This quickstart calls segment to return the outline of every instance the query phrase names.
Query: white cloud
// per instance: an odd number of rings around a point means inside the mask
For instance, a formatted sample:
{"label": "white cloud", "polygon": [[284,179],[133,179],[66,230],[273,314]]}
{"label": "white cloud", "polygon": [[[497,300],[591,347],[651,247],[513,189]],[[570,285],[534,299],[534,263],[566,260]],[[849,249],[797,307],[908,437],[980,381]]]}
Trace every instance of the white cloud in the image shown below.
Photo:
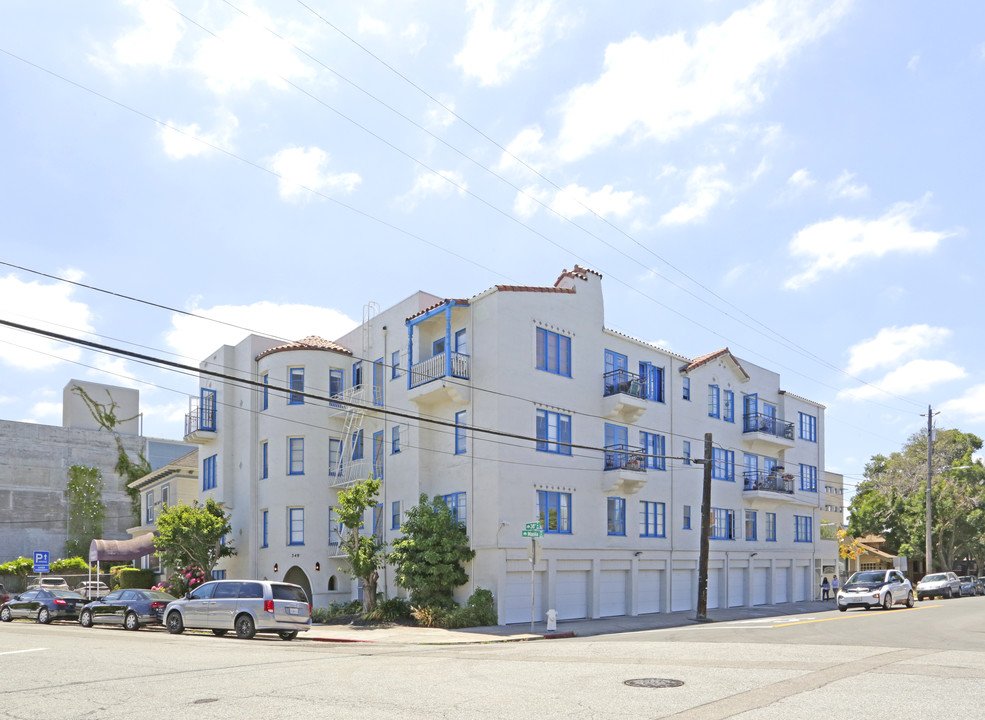
{"label": "white cloud", "polygon": [[494,16],[497,4],[492,0],[469,0],[467,7],[472,16],[472,21],[466,36],[464,46],[455,58],[455,63],[461,67],[466,76],[476,78],[482,86],[501,85],[514,73],[527,64],[541,52],[547,31],[559,32],[569,22],[560,13],[553,0],[543,0],[536,2],[521,0],[516,1],[505,24],[496,25]]}
{"label": "white cloud", "polygon": [[543,132],[538,126],[522,129],[513,140],[507,145],[506,150],[501,156],[496,168],[500,172],[525,170],[521,162],[539,171],[543,166],[542,162],[545,149],[543,142]]}
{"label": "white cloud", "polygon": [[427,24],[419,22],[410,22],[400,35],[405,43],[408,51],[414,55],[427,45],[429,27]]}
{"label": "white cloud", "polygon": [[143,21],[143,25],[118,39],[113,45],[117,61],[128,66],[151,65],[166,66],[170,63],[177,45],[184,33],[184,23],[181,17],[175,12],[171,3],[154,0],[124,0],[129,5],[135,5]]}
{"label": "white cloud", "polygon": [[457,171],[438,171],[439,175],[422,169],[415,177],[413,186],[411,190],[397,199],[397,204],[409,211],[414,208],[424,199],[430,197],[446,198],[453,195],[464,196],[467,189],[467,183],[462,173]]}
{"label": "white cloud", "polygon": [[914,54],[910,59],[907,64],[907,70],[914,71],[919,63],[920,59],[920,54]]}
{"label": "white cloud", "polygon": [[425,118],[427,126],[434,129],[444,129],[450,126],[455,122],[456,118],[453,112],[455,108],[455,104],[453,100],[449,99],[441,99],[441,104],[434,103],[430,103]]}
{"label": "white cloud", "polygon": [[954,414],[970,422],[980,422],[985,421],[985,383],[967,388],[962,396],[943,402],[937,409],[946,414]]}
{"label": "white cloud", "polygon": [[726,274],[723,279],[723,285],[727,287],[735,287],[755,266],[747,262],[731,268]]}
{"label": "white cloud", "polygon": [[869,194],[869,189],[865,184],[860,185],[852,182],[855,176],[854,173],[845,170],[838,178],[829,185],[829,189],[833,197],[838,198],[845,198],[854,200],[864,198]]}
{"label": "white cloud", "polygon": [[551,204],[552,209],[564,217],[571,218],[591,213],[604,217],[624,217],[636,208],[646,204],[646,200],[630,190],[616,192],[611,185],[606,185],[599,190],[593,192],[586,188],[575,184],[571,184],[556,193]]}
{"label": "white cloud", "polygon": [[231,149],[231,139],[238,127],[238,119],[231,113],[226,111],[221,114],[216,130],[210,133],[203,132],[198,124],[180,125],[172,121],[168,121],[169,127],[164,127],[160,129],[159,135],[164,151],[168,157],[177,160],[200,155],[213,150],[213,146],[220,147],[224,149]]}
{"label": "white cloud", "polygon": [[[63,283],[45,284],[35,281],[25,282],[12,274],[0,278],[0,308],[4,309],[4,318],[13,322],[79,338],[93,330],[91,313],[87,304],[71,300],[73,286]],[[77,347],[46,339],[28,332],[0,326],[0,363],[22,369],[33,370],[49,369],[64,360],[78,361],[82,351]],[[75,270],[63,272],[64,276],[78,279],[82,274]],[[25,315],[16,311],[25,310]]]}
{"label": "white cloud", "polygon": [[764,87],[772,72],[781,67],[792,53],[826,33],[849,7],[847,0],[823,3],[820,10],[814,10],[819,3],[778,0],[764,0],[736,12],[719,25],[706,25],[687,39],[683,32],[647,40],[636,35],[606,48],[603,73],[595,82],[582,85],[570,93],[564,105],[557,152],[564,161],[573,161],[597,151],[628,133],[665,142],[690,128],[718,118],[743,114],[764,100]]}
{"label": "white cloud", "polygon": [[34,404],[31,408],[30,413],[30,418],[27,422],[41,423],[46,424],[60,424],[62,421],[62,401],[54,402],[43,401]]}
{"label": "white cloud", "polygon": [[309,190],[329,193],[334,191],[345,193],[352,192],[361,181],[361,177],[355,173],[329,174],[326,168],[330,157],[318,147],[305,148],[294,147],[282,150],[270,159],[270,169],[279,176],[279,192],[282,199],[292,202],[300,202],[311,198]]}
{"label": "white cloud", "polygon": [[661,224],[668,225],[677,225],[703,222],[711,210],[720,200],[725,193],[732,192],[733,188],[729,182],[719,176],[725,171],[723,165],[715,166],[700,166],[694,169],[689,176],[686,185],[687,199],[663,215],[660,220]]}
{"label": "white cloud", "polygon": [[807,188],[813,185],[814,181],[809,172],[806,168],[802,168],[793,173],[787,181],[789,186],[799,191]]}
{"label": "white cloud", "polygon": [[934,327],[924,324],[901,327],[882,328],[876,335],[849,348],[849,362],[845,372],[856,374],[873,368],[893,366],[905,356],[912,356],[922,349],[936,346],[944,341],[951,335],[951,331],[945,328]]}
{"label": "white cloud", "polygon": [[[138,380],[138,376],[133,368],[133,364],[123,358],[99,354],[94,357],[94,364],[96,368],[88,371],[87,375],[96,379],[101,382],[133,388],[138,388],[143,385]],[[107,373],[111,378],[106,378]]]}
{"label": "white cloud", "polygon": [[784,288],[797,290],[815,282],[821,274],[847,268],[864,259],[879,258],[891,252],[926,253],[933,251],[941,240],[952,236],[954,232],[927,231],[914,228],[912,222],[922,208],[923,202],[895,204],[880,218],[869,220],[838,217],[809,226],[799,231],[789,245],[791,256],[804,260],[805,270],[786,281]]}
{"label": "white cloud", "polygon": [[373,35],[385,37],[389,34],[389,27],[382,21],[364,14],[360,16],[358,23],[358,33],[366,35]]}
{"label": "white cloud", "polygon": [[172,315],[171,326],[165,337],[169,346],[186,361],[197,363],[225,344],[233,345],[241,341],[250,331],[274,337],[296,340],[311,335],[317,335],[330,340],[338,338],[356,327],[355,322],[337,310],[298,304],[280,304],[264,301],[244,306],[221,305],[210,308],[189,308],[194,314],[220,321],[214,322],[185,315]]}
{"label": "white cloud", "polygon": [[839,392],[837,397],[841,399],[858,400],[881,398],[886,394],[904,396],[923,392],[936,385],[953,380],[964,378],[967,374],[964,369],[948,361],[940,360],[915,359],[887,373],[882,379],[871,384]]}

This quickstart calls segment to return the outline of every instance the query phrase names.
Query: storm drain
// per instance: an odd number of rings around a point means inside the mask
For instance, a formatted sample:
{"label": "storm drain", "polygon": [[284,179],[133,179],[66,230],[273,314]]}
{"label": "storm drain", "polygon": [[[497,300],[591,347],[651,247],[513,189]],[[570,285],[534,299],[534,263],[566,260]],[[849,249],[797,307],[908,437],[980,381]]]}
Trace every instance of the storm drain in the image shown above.
{"label": "storm drain", "polygon": [[654,688],[670,688],[683,686],[684,682],[676,679],[658,678],[640,678],[623,681],[625,685],[633,687]]}

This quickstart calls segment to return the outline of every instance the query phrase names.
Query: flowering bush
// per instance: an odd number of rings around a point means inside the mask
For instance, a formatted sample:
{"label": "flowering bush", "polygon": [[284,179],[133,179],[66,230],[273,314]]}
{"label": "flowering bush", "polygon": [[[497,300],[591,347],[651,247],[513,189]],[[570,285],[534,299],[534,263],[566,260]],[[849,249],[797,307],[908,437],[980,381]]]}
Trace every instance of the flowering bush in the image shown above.
{"label": "flowering bush", "polygon": [[180,569],[173,573],[164,581],[151,589],[159,590],[168,593],[176,597],[182,597],[189,591],[202,583],[206,580],[204,572],[198,567],[188,567],[190,568]]}

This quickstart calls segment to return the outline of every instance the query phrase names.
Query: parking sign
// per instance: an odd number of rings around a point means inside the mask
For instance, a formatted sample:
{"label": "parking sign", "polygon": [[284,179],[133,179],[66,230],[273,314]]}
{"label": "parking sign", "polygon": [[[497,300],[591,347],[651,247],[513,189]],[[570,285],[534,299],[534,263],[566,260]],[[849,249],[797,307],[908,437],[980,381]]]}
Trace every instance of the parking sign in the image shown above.
{"label": "parking sign", "polygon": [[34,567],[33,569],[34,573],[49,573],[49,552],[45,551],[34,551]]}

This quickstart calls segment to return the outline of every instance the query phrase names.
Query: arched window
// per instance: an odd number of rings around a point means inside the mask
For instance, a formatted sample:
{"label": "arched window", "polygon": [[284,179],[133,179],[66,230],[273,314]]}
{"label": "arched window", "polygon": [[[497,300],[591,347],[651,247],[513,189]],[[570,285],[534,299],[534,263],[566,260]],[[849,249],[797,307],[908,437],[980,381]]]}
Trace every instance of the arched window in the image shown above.
{"label": "arched window", "polygon": [[328,584],[328,591],[332,591],[336,590],[336,577],[333,575],[329,577]]}

